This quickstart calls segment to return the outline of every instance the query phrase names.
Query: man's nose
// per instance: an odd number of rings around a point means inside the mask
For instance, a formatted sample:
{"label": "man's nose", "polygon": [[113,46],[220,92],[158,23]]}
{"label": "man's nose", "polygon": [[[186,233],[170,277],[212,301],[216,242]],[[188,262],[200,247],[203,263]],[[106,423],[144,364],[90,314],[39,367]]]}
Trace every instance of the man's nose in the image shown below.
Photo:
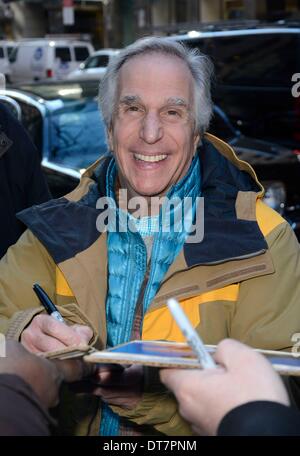
{"label": "man's nose", "polygon": [[147,113],[143,119],[140,131],[140,137],[146,142],[150,144],[153,143],[157,142],[163,135],[163,129],[159,115],[158,115],[154,113]]}

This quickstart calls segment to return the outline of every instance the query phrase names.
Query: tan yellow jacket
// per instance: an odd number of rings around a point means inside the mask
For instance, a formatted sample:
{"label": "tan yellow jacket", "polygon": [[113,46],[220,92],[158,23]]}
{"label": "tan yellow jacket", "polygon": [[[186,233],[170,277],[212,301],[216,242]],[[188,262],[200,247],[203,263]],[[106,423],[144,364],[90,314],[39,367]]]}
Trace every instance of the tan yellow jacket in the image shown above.
{"label": "tan yellow jacket", "polygon": [[[212,135],[207,135],[200,155],[205,206],[205,226],[204,239],[199,245],[187,244],[171,266],[144,318],[142,335],[143,339],[161,339],[183,341],[182,336],[166,307],[166,299],[171,296],[180,300],[186,312],[206,343],[215,344],[225,337],[233,337],[255,347],[283,350],[291,348],[293,334],[300,331],[300,259],[298,243],[290,227],[283,218],[262,202],[263,190],[250,166],[236,157],[230,146]],[[89,324],[95,333],[92,342],[100,348],[106,345],[106,326],[105,309],[107,278],[106,234],[97,232],[95,222],[99,212],[96,208],[96,200],[105,193],[105,174],[109,159],[102,159],[86,172],[77,188],[65,197],[27,210],[19,216],[30,227],[0,262],[0,331],[18,340],[23,330],[42,309],[32,291],[32,284],[37,281],[48,293],[68,322]],[[149,433],[160,432],[170,435],[186,435],[191,433],[190,428],[178,414],[176,403],[168,392],[157,392],[147,385],[142,402],[132,411],[114,407],[119,414],[139,424],[148,426]],[[60,427],[60,433],[77,434],[98,434],[100,417],[98,398],[86,395],[75,397],[66,391]]]}

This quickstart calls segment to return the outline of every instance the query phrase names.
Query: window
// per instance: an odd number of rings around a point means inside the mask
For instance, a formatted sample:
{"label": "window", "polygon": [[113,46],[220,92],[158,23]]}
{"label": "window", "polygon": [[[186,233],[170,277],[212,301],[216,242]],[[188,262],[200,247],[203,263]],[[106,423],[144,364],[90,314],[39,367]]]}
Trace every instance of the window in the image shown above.
{"label": "window", "polygon": [[214,62],[216,70],[217,81],[222,84],[228,85],[272,87],[289,87],[292,75],[297,71],[297,59],[299,38],[297,34],[263,34],[259,35],[253,35],[229,37],[220,37],[205,39],[205,45],[204,52],[211,56]]}
{"label": "window", "polygon": [[102,55],[98,56],[95,56],[90,58],[88,62],[86,63],[85,68],[89,68],[106,67],[108,64],[109,60],[109,56],[107,55]]}
{"label": "window", "polygon": [[3,59],[4,57],[4,51],[2,47],[0,47],[0,58]]}
{"label": "window", "polygon": [[21,108],[22,114],[22,123],[25,128],[29,134],[33,142],[36,146],[38,150],[41,157],[42,157],[43,139],[43,121],[42,116],[39,110],[34,106],[28,103],[21,101],[17,100]]}
{"label": "window", "polygon": [[18,52],[18,48],[16,46],[15,49],[14,47],[9,55],[9,59],[10,63],[12,63],[16,62]]}
{"label": "window", "polygon": [[65,102],[63,107],[55,111],[51,115],[50,129],[51,147],[51,159],[57,163],[75,169],[86,168],[107,151],[106,137],[104,125],[100,118],[97,100],[91,98],[76,100],[69,100]]}
{"label": "window", "polygon": [[176,23],[182,23],[187,21],[187,1],[185,0],[177,0],[175,3],[175,13]]}
{"label": "window", "polygon": [[89,49],[85,46],[78,46],[74,47],[75,55],[75,60],[79,62],[82,62],[86,60],[89,56]]}
{"label": "window", "polygon": [[14,47],[10,46],[8,46],[7,48],[7,52],[8,58],[14,49]]}
{"label": "window", "polygon": [[63,62],[69,62],[71,61],[71,57],[70,48],[68,47],[57,47],[55,50],[55,56],[56,60],[57,58],[61,60]]}
{"label": "window", "polygon": [[214,107],[213,116],[210,123],[209,129],[208,131],[214,135],[215,135],[219,137],[223,140],[225,141],[229,141],[233,139],[236,135],[237,134],[233,127],[230,123],[227,117],[223,111],[219,108],[218,107]]}

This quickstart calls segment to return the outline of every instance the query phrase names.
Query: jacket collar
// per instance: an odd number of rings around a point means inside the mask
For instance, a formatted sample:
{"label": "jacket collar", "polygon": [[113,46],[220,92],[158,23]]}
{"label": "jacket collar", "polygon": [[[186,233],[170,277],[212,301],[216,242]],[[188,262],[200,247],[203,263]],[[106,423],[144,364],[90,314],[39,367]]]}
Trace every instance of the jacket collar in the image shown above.
{"label": "jacket collar", "polygon": [[259,183],[253,170],[248,163],[239,160],[230,146],[211,135],[206,135],[199,150],[199,154],[201,162],[202,176],[202,191],[204,211],[199,214],[196,224],[197,228],[202,222],[203,239],[196,243],[192,242],[194,237],[187,238],[184,248],[185,261],[189,267],[201,264],[216,264],[231,260],[251,257],[263,253],[268,247],[255,219],[251,220],[237,216],[236,204],[239,193],[244,192],[250,195],[249,204],[254,203],[262,193],[263,189]]}
{"label": "jacket collar", "polygon": [[[203,241],[195,244],[186,242],[184,246],[184,256],[186,267],[192,267],[199,264],[217,264],[226,261],[255,256],[267,250],[267,245],[256,221],[238,219],[236,215],[235,204],[239,192],[250,192],[255,200],[263,194],[263,188],[259,183],[251,166],[239,160],[230,146],[217,138],[210,135],[205,135],[202,146],[199,151],[202,173],[202,193],[204,197],[204,236]],[[89,248],[101,234],[97,231],[96,223],[100,210],[95,208],[98,198],[105,195],[106,173],[112,156],[105,156],[87,170],[83,176],[80,184],[72,193],[63,198],[52,200],[44,204],[27,209],[18,214],[18,218],[28,227],[45,246],[56,263],[64,261]]]}

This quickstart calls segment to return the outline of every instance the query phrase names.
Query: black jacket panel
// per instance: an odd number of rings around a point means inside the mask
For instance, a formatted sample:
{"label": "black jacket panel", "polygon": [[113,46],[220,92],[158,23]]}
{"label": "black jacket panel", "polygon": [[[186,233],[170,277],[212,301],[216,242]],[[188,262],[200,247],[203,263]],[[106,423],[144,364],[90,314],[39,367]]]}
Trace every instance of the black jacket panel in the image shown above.
{"label": "black jacket panel", "polygon": [[28,135],[22,126],[4,106],[0,104],[0,258],[5,254],[8,247],[16,242],[25,229],[24,224],[15,217],[16,213],[35,204],[39,204],[49,200],[51,196],[43,174],[41,168],[39,154]]}
{"label": "black jacket panel", "polygon": [[218,429],[218,436],[300,436],[300,414],[298,410],[275,402],[263,401],[257,401],[244,404],[230,411],[222,420]]}

